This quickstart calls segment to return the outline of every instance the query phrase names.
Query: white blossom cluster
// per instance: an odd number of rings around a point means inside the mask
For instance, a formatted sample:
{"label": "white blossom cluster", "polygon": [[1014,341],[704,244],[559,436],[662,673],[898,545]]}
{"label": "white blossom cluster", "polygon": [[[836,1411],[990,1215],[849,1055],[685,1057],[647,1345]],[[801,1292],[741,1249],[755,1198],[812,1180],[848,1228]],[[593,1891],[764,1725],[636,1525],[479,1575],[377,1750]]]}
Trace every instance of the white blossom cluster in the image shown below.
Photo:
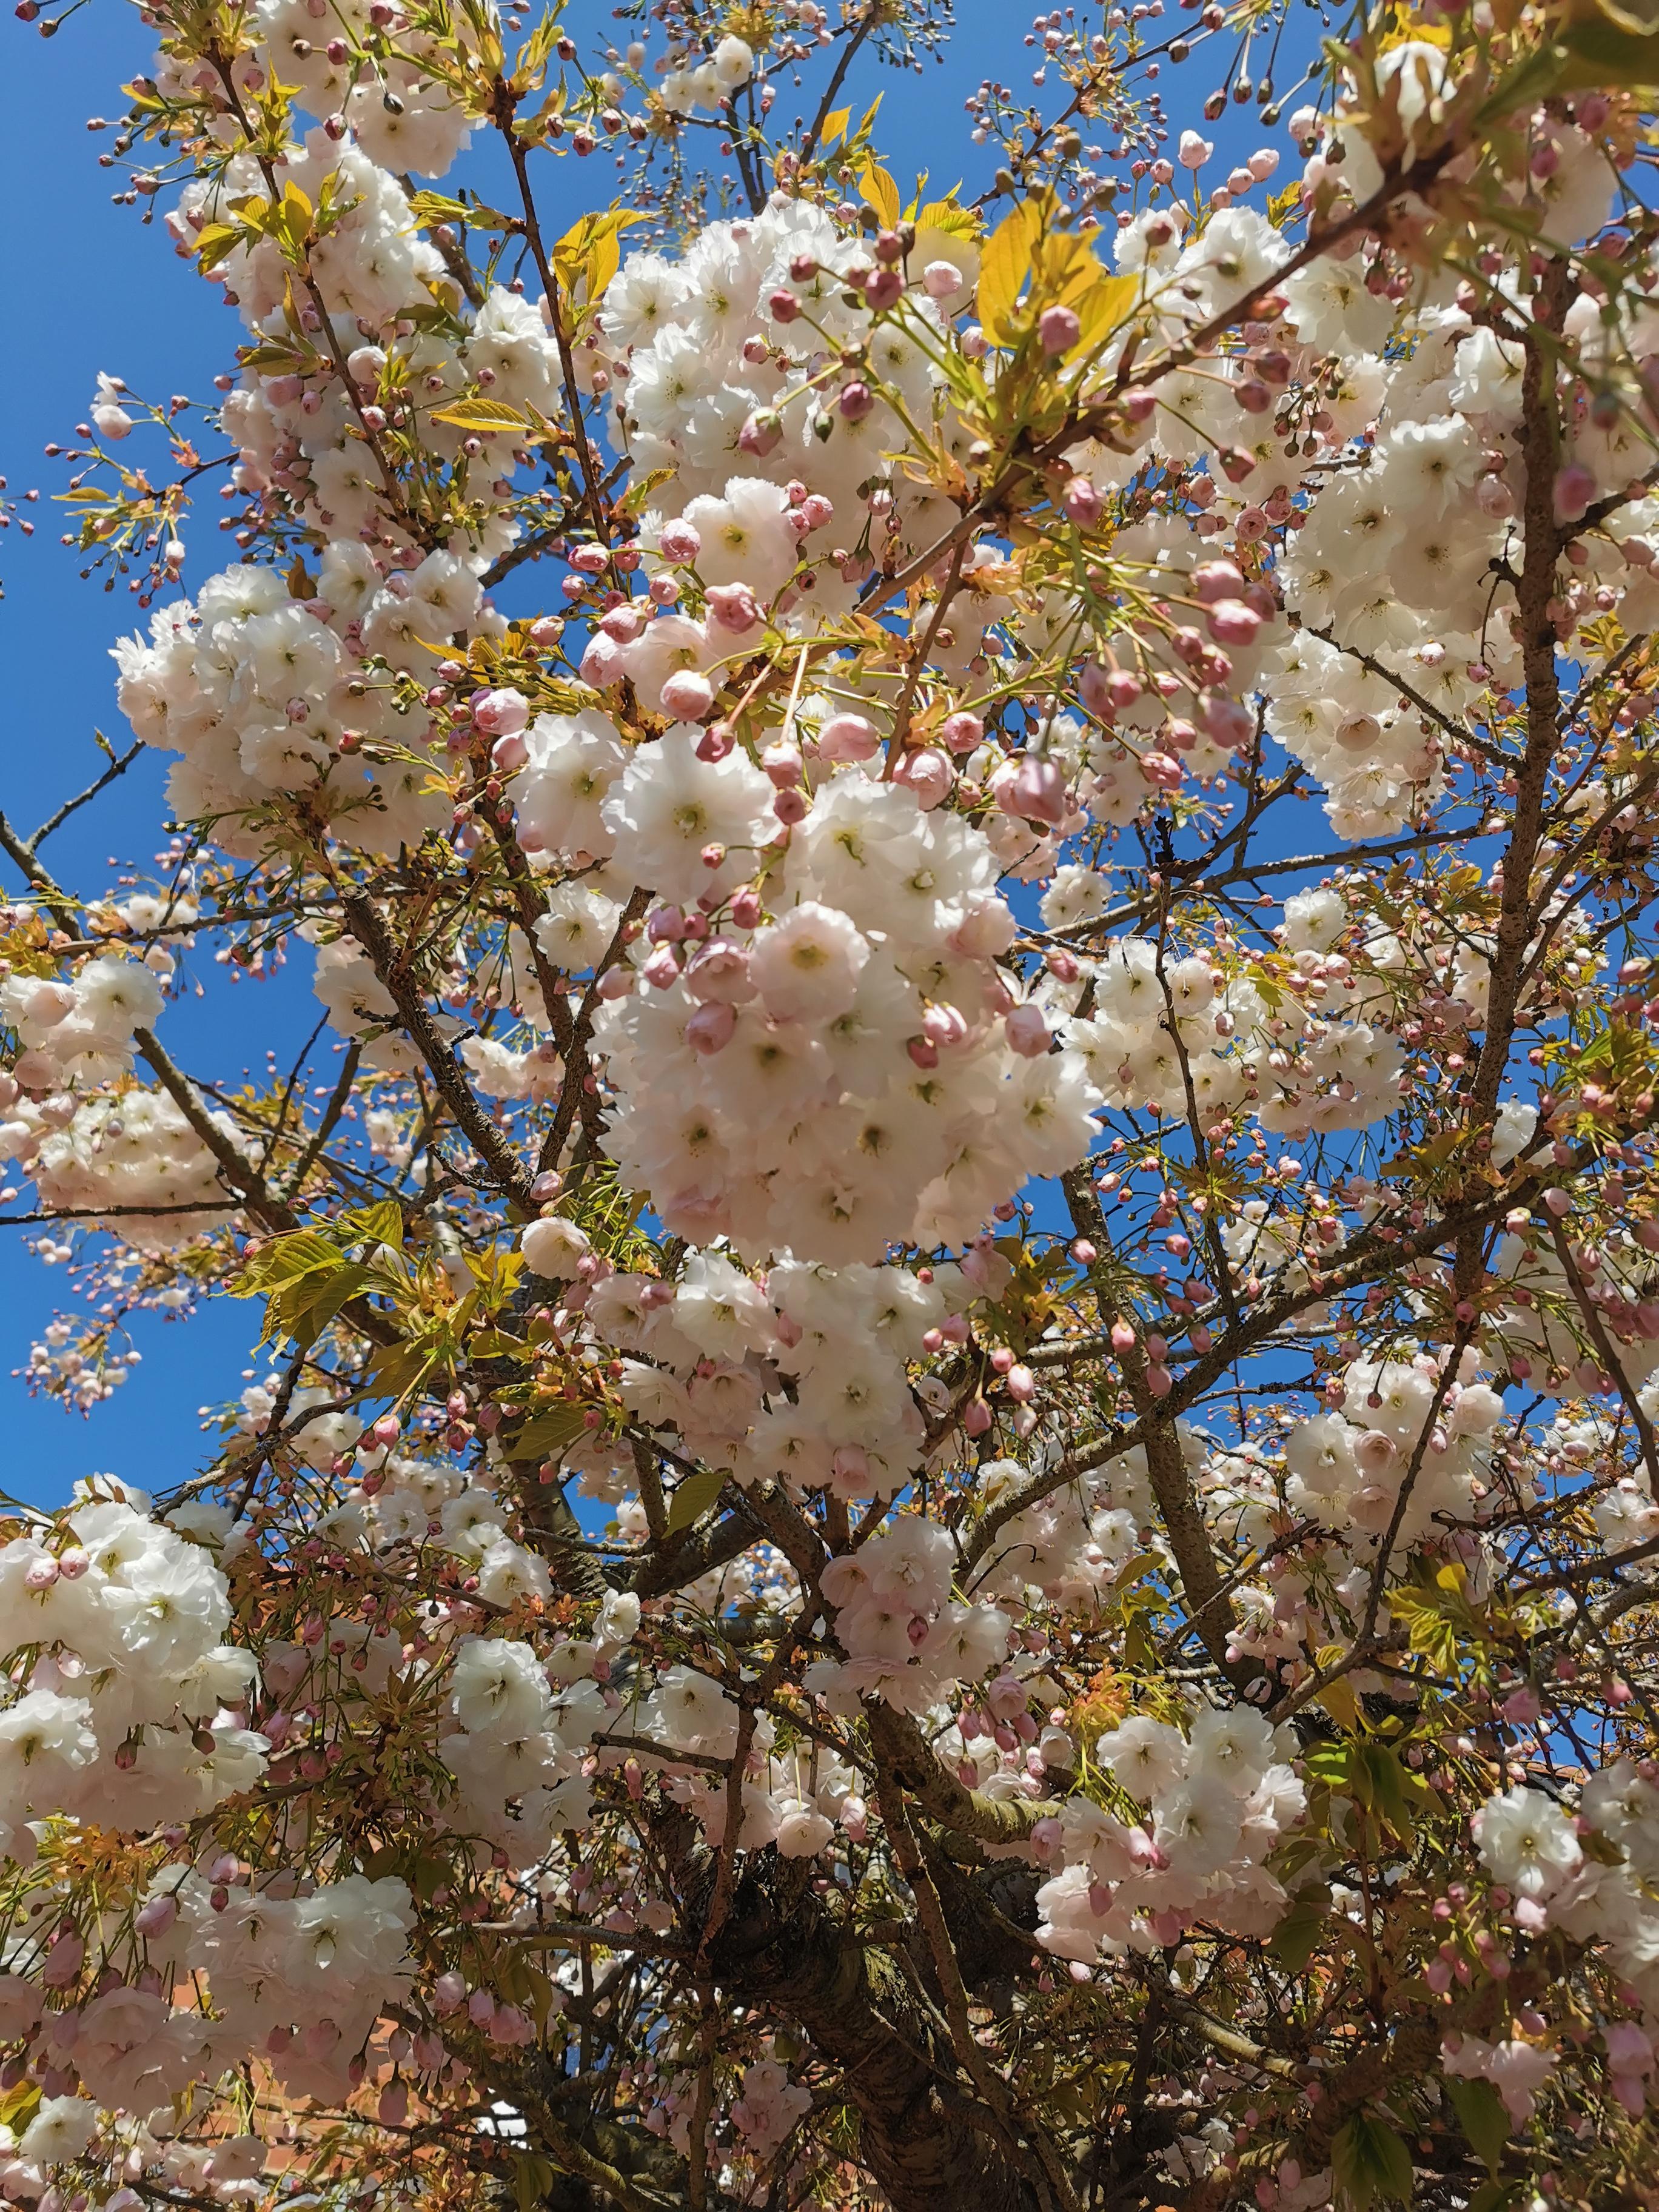
{"label": "white blossom cluster", "polygon": [[[11,1119],[0,1125],[0,1156],[15,1161],[33,1180],[44,1206],[67,1213],[92,1215],[126,1245],[138,1250],[172,1249],[223,1222],[228,1213],[218,1160],[171,1095],[134,1085],[84,1097],[58,1092],[41,1103],[25,1096],[14,1103]],[[230,1116],[220,1109],[204,1109],[226,1146],[240,1153],[244,1143]]]}
{"label": "white blossom cluster", "polygon": [[1038,1892],[1040,1945],[1060,1956],[1091,1964],[1102,1956],[1174,1943],[1194,1918],[1200,1917],[1244,1936],[1270,1931],[1287,1903],[1286,1893],[1263,1862],[1307,1809],[1304,1786],[1286,1761],[1297,1749],[1293,1730],[1275,1731],[1261,1715],[1243,1705],[1225,1712],[1200,1705],[1186,1735],[1169,1723],[1136,1715],[1100,1737],[1096,1754],[1135,1815],[1128,1820],[1084,1793],[1066,1797],[1058,1818],[1060,1869]]}
{"label": "white blossom cluster", "polygon": [[115,1827],[142,1828],[204,1811],[252,1784],[263,1770],[268,1744],[237,1718],[258,1678],[253,1655],[223,1640],[232,1623],[225,1577],[208,1551],[149,1515],[143,1494],[85,1486],[64,1524],[71,1542],[58,1549],[27,1536],[0,1546],[0,1587],[10,1644],[36,1651],[0,1719],[6,1771],[0,1808],[7,1854],[27,1863],[31,1852],[27,1825],[64,1812]]}

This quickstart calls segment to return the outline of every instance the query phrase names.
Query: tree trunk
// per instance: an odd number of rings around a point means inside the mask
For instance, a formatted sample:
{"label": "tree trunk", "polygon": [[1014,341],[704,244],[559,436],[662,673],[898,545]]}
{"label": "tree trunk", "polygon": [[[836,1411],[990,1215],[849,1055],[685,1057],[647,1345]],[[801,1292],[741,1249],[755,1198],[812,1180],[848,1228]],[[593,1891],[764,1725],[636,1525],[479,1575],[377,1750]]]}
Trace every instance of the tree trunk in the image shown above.
{"label": "tree trunk", "polygon": [[990,2116],[959,2093],[948,2040],[900,1964],[885,1950],[854,1941],[804,1885],[794,1894],[787,1869],[769,1853],[755,1854],[738,1880],[728,1918],[712,1949],[709,1965],[721,1984],[795,2023],[823,2059],[844,2069],[846,2093],[860,2116],[860,2156],[896,2212],[951,2212],[957,2204],[977,2212],[1041,2212],[1044,2199],[988,2131]]}

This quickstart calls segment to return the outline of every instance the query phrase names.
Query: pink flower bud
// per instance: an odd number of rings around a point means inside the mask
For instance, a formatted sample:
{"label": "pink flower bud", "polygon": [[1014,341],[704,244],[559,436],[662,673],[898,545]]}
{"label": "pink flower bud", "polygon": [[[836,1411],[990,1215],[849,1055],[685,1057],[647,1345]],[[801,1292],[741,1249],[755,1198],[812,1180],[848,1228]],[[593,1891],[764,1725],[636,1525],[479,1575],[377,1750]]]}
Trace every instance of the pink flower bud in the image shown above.
{"label": "pink flower bud", "polygon": [[963,274],[957,264],[944,258],[928,262],[923,271],[923,285],[929,296],[936,300],[946,299],[963,288]]}
{"label": "pink flower bud", "polygon": [[1015,1006],[1004,1019],[1005,1034],[1010,1048],[1020,1056],[1036,1058],[1046,1054],[1052,1040],[1042,1009],[1029,1003]]}
{"label": "pink flower bud", "polygon": [[169,1893],[153,1898],[143,1905],[135,1916],[134,1926],[137,1933],[146,1938],[164,1934],[178,1917],[178,1907],[175,1897]]}
{"label": "pink flower bud", "polygon": [[638,637],[645,625],[645,617],[640,608],[631,602],[624,602],[608,610],[601,617],[599,627],[605,634],[620,644],[630,643]]}
{"label": "pink flower bud", "polygon": [[524,730],[529,719],[528,702],[515,690],[501,689],[485,691],[477,696],[472,702],[472,717],[475,727],[487,736],[503,736]]}
{"label": "pink flower bud", "polygon": [[726,757],[736,748],[736,738],[728,723],[718,720],[706,728],[699,738],[696,750],[696,757],[708,764],[716,764]]}
{"label": "pink flower bud", "polygon": [[861,762],[872,757],[880,744],[880,736],[874,726],[861,714],[848,712],[830,716],[819,731],[817,741],[820,757],[833,762]]}
{"label": "pink flower bud", "polygon": [[1100,493],[1091,479],[1081,474],[1072,477],[1063,495],[1065,508],[1069,520],[1079,527],[1090,527],[1097,522],[1103,511],[1103,502]]}
{"label": "pink flower bud", "polygon": [[1554,514],[1559,522],[1575,521],[1582,518],[1595,495],[1595,480],[1590,471],[1582,462],[1573,461],[1565,465],[1556,475],[1553,489]]}
{"label": "pink flower bud", "polygon": [[713,711],[714,691],[708,678],[693,669],[680,669],[667,678],[662,685],[660,696],[662,709],[678,721],[700,721]]}
{"label": "pink flower bud", "polygon": [[1261,626],[1262,617],[1241,599],[1222,599],[1211,606],[1206,623],[1212,635],[1218,642],[1227,645],[1247,645],[1252,642]]}
{"label": "pink flower bud", "polygon": [[955,772],[947,756],[935,748],[925,747],[907,754],[894,771],[892,780],[913,790],[924,811],[936,807],[948,793],[955,779]]}
{"label": "pink flower bud", "polygon": [[1205,730],[1215,744],[1234,750],[1243,749],[1252,742],[1255,728],[1254,718],[1242,703],[1223,693],[1206,690],[1200,695],[1200,708]]}
{"label": "pink flower bud", "polygon": [[1043,310],[1039,319],[1038,328],[1039,341],[1044,352],[1053,357],[1069,352],[1078,343],[1082,331],[1079,319],[1073,308],[1055,303]]}
{"label": "pink flower bud", "polygon": [[1245,577],[1231,561],[1218,559],[1202,563],[1194,570],[1193,577],[1194,593],[1201,605],[1212,606],[1220,600],[1240,597],[1245,586]]}
{"label": "pink flower bud", "polygon": [[67,1988],[78,1978],[85,1957],[85,1943],[78,1933],[72,1932],[59,1938],[48,1951],[39,1977],[46,1986],[55,1989]]}
{"label": "pink flower bud", "polygon": [[599,690],[611,689],[621,682],[627,672],[624,649],[601,631],[592,637],[584,652],[579,672],[583,682]]}
{"label": "pink flower bud", "polygon": [[769,313],[775,321],[787,325],[798,318],[801,311],[799,304],[794,295],[786,289],[779,288],[769,294],[767,303]]}
{"label": "pink flower bud", "polygon": [[995,787],[998,806],[1011,815],[1058,826],[1065,821],[1067,811],[1065,778],[1058,765],[1048,759],[1028,754],[1021,757],[1011,776],[1000,772]]}
{"label": "pink flower bud", "polygon": [[522,735],[513,733],[498,738],[491,749],[492,767],[500,774],[510,774],[524,767],[529,757],[527,748]]}
{"label": "pink flower bud", "polygon": [[874,404],[873,397],[866,385],[854,379],[842,388],[838,401],[839,410],[844,419],[850,422],[860,421],[870,413]]}
{"label": "pink flower bud", "polygon": [[769,454],[781,441],[782,432],[781,421],[774,410],[763,410],[751,412],[744,422],[738,439],[738,449],[746,454],[759,458]]}
{"label": "pink flower bud", "polygon": [[763,611],[749,585],[739,582],[710,587],[707,596],[709,620],[717,627],[735,635],[742,635],[764,620]]}
{"label": "pink flower bud", "polygon": [[683,520],[672,520],[663,526],[659,542],[659,550],[663,559],[675,565],[689,565],[695,562],[702,549],[701,535],[696,526]]}
{"label": "pink flower bud", "polygon": [[838,1485],[846,1485],[862,1492],[868,1491],[871,1477],[871,1467],[868,1455],[864,1448],[856,1444],[844,1444],[836,1448],[832,1457],[832,1469]]}
{"label": "pink flower bud", "polygon": [[984,735],[984,723],[979,716],[966,710],[957,710],[947,717],[940,727],[939,737],[952,753],[962,754],[970,752],[981,742]]}
{"label": "pink flower bud", "polygon": [[962,1425],[966,1434],[972,1438],[984,1434],[991,1427],[994,1419],[990,1407],[982,1398],[975,1398],[963,1411]]}

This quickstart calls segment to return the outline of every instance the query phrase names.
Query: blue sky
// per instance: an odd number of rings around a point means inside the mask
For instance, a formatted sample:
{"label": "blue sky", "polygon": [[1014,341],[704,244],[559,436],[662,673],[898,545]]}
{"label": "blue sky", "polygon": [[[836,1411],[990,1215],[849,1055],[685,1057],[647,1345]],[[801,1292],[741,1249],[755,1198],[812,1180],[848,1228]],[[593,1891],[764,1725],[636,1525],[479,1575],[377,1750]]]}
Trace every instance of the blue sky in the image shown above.
{"label": "blue sky", "polygon": [[[0,465],[12,497],[38,487],[34,539],[23,542],[15,524],[0,537],[9,699],[0,803],[26,833],[100,770],[94,728],[121,746],[129,736],[114,704],[109,644],[142,619],[130,594],[78,580],[76,555],[58,544],[67,467],[42,457],[47,441],[70,442],[102,368],[149,398],[208,394],[214,374],[229,366],[239,332],[215,293],[176,258],[160,222],[111,204],[112,177],[96,164],[112,134],[88,134],[88,115],[119,111],[119,83],[150,64],[150,36],[127,8],[97,0],[51,40],[8,23],[7,130],[0,138],[0,184],[13,216],[0,240],[0,270],[15,317],[0,369]],[[143,1317],[135,1335],[143,1359],[117,1396],[84,1420],[27,1393],[14,1375],[65,1285],[10,1231],[0,1232],[0,1422],[7,1446],[0,1486],[43,1504],[62,1497],[76,1477],[104,1469],[154,1488],[180,1480],[202,1454],[197,1406],[233,1393],[257,1326],[253,1307],[221,1300],[184,1324]],[[886,93],[878,137],[902,189],[924,167],[937,191],[988,165],[970,144],[962,102],[991,66],[1018,96],[1035,59],[1020,44],[1026,18],[1000,0],[958,0],[958,29],[942,68],[928,63],[921,77],[865,65],[848,83],[854,100]],[[305,978],[293,969],[272,984],[229,983],[209,955],[198,963],[207,992],[173,1002],[162,1019],[164,1042],[185,1066],[225,1080],[301,1042],[317,1015]],[[114,857],[147,872],[162,844],[164,760],[146,753],[118,787],[52,839],[44,856],[64,881],[85,891],[103,889]],[[557,229],[612,188],[605,165],[544,162],[544,207]],[[221,567],[234,550],[216,528],[218,503],[210,492],[188,532],[187,586]],[[1218,127],[1214,178],[1264,139],[1252,112],[1231,111]],[[1164,83],[1178,120],[1203,91],[1197,62]],[[566,19],[592,36],[609,25],[610,9],[578,0]],[[15,891],[15,872],[0,861],[0,884]]]}

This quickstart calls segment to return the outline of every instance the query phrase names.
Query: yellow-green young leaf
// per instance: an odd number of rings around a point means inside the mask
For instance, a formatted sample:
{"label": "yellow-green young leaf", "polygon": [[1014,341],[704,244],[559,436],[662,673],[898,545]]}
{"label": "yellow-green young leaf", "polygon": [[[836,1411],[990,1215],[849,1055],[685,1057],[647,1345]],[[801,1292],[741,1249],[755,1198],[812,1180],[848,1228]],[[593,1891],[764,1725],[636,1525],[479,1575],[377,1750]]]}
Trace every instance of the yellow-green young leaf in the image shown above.
{"label": "yellow-green young leaf", "polygon": [[284,1291],[273,1296],[268,1304],[262,1341],[288,1335],[301,1346],[308,1346],[368,1281],[369,1269],[356,1263],[342,1266],[333,1275],[307,1276]]}
{"label": "yellow-green young leaf", "polygon": [[341,1264],[343,1255],[337,1244],[317,1231],[301,1230],[278,1237],[251,1258],[231,1285],[234,1294],[244,1297],[258,1295],[294,1282],[308,1274],[334,1268]]}
{"label": "yellow-green young leaf", "polygon": [[672,1536],[691,1527],[717,1502],[726,1480],[725,1472],[718,1469],[702,1469],[682,1480],[672,1497],[666,1524],[666,1533]]}
{"label": "yellow-green young leaf", "polygon": [[198,234],[197,249],[199,265],[205,274],[218,265],[233,251],[244,242],[243,234],[238,228],[228,224],[209,223]]}
{"label": "yellow-green young leaf", "polygon": [[919,233],[932,229],[950,235],[972,239],[976,238],[981,227],[979,217],[974,211],[958,204],[951,194],[944,198],[931,201],[920,208],[915,218],[915,228]]}
{"label": "yellow-green young leaf", "polygon": [[21,2135],[38,2109],[42,2099],[41,2086],[39,2081],[26,2080],[0,2098],[0,2124],[9,2127]]}
{"label": "yellow-green young leaf", "polygon": [[402,1207],[395,1199],[387,1199],[353,1211],[342,1218],[340,1228],[369,1244],[388,1244],[399,1250],[403,1249],[404,1235]]}
{"label": "yellow-green young leaf", "polygon": [[516,1459],[544,1459],[558,1453],[581,1434],[585,1429],[584,1409],[578,1405],[560,1405],[535,1415],[509,1443],[511,1455]]}
{"label": "yellow-green young leaf", "polygon": [[511,430],[524,435],[530,427],[523,412],[499,401],[478,397],[464,398],[431,410],[431,419],[469,431],[487,434]]}
{"label": "yellow-green young leaf", "polygon": [[1630,28],[1636,20],[1621,9],[1615,10],[1602,3],[1608,21],[1592,18],[1571,25],[1560,38],[1570,58],[1554,82],[1562,89],[1602,88],[1616,85],[1632,90],[1659,87],[1659,30]]}
{"label": "yellow-green young leaf", "polygon": [[1069,290],[1064,300],[1079,315],[1080,334],[1077,353],[1091,351],[1109,336],[1134,308],[1139,295],[1139,279],[1133,275],[1108,275],[1103,270],[1075,296]]}
{"label": "yellow-green young leaf", "polygon": [[850,118],[850,106],[832,110],[824,118],[823,127],[818,143],[820,149],[826,151],[836,144],[845,134]]}
{"label": "yellow-green young leaf", "polygon": [[665,466],[641,472],[634,479],[619,504],[629,514],[641,513],[649,503],[651,494],[678,472],[673,466]]}
{"label": "yellow-green young leaf", "polygon": [[902,204],[896,181],[885,169],[873,161],[866,164],[860,178],[860,189],[866,200],[876,210],[884,227],[890,229],[896,228],[902,217]]}
{"label": "yellow-green young leaf", "polygon": [[619,234],[623,229],[647,218],[638,210],[614,210],[601,213],[588,213],[578,219],[554,246],[552,259],[556,276],[568,294],[585,281],[588,301],[595,301],[611,280],[619,264]]}
{"label": "yellow-green young leaf", "polygon": [[276,374],[287,371],[302,374],[314,363],[315,356],[299,348],[280,341],[269,341],[239,351],[238,358],[245,366],[258,369],[266,374]]}
{"label": "yellow-green young leaf", "polygon": [[1378,2201],[1409,2205],[1413,2197],[1413,2179],[1411,2157],[1405,2143],[1388,2124],[1362,2113],[1351,2119],[1337,2135],[1332,2147],[1332,2171],[1340,2200],[1355,2212],[1365,2212]]}
{"label": "yellow-green young leaf", "polygon": [[481,230],[507,230],[520,220],[479,201],[470,202],[434,191],[424,191],[416,193],[410,204],[412,215],[422,223],[457,222]]}
{"label": "yellow-green young leaf", "polygon": [[440,1352],[428,1345],[401,1343],[375,1352],[368,1371],[379,1394],[400,1399],[422,1382],[440,1361]]}
{"label": "yellow-green young leaf", "polygon": [[1512,2123],[1500,2094],[1490,2081],[1483,2079],[1448,2076],[1444,2083],[1466,2136],[1491,2173],[1496,2175],[1502,2162],[1504,2148],[1512,2130]]}
{"label": "yellow-green young leaf", "polygon": [[1014,210],[988,238],[981,251],[977,293],[977,311],[980,323],[988,337],[1001,344],[1012,343],[1012,318],[1024,283],[1031,266],[1033,252],[1041,232],[1042,215],[1036,203],[1028,201]]}

